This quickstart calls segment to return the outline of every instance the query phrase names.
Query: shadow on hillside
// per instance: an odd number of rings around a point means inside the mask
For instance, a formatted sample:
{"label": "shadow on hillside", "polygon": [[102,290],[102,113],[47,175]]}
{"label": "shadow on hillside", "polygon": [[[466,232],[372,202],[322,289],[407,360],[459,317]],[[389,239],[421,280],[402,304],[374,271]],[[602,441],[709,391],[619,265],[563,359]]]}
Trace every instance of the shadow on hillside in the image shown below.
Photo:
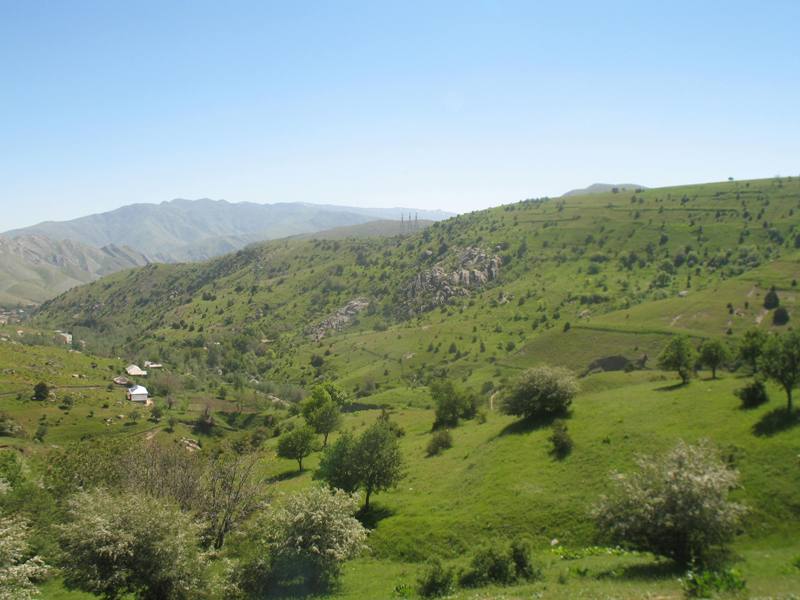
{"label": "shadow on hillside", "polygon": [[753,427],[753,433],[757,436],[771,436],[800,425],[800,411],[796,410],[790,413],[784,408],[779,408],[766,413]]}
{"label": "shadow on hillside", "polygon": [[673,391],[683,388],[690,384],[680,382],[679,383],[667,385],[656,388],[654,391],[666,392]]}
{"label": "shadow on hillside", "polygon": [[524,419],[513,422],[506,426],[498,433],[497,437],[512,435],[526,434],[550,426],[558,419],[564,419],[568,418],[572,415],[571,411],[564,414],[553,414],[545,416],[528,419]]}
{"label": "shadow on hillside", "polygon": [[291,469],[293,470],[286,471],[270,477],[266,479],[266,483],[275,483],[288,480],[293,479],[301,475],[304,471],[302,472],[295,469]]}
{"label": "shadow on hillside", "polygon": [[684,570],[677,563],[667,560],[662,560],[655,562],[639,563],[609,570],[598,573],[597,579],[611,579],[635,581],[649,581],[661,579],[672,579],[683,574]]}
{"label": "shadow on hillside", "polygon": [[380,521],[395,514],[391,509],[380,505],[373,504],[368,510],[362,509],[356,514],[356,518],[368,529],[375,529]]}

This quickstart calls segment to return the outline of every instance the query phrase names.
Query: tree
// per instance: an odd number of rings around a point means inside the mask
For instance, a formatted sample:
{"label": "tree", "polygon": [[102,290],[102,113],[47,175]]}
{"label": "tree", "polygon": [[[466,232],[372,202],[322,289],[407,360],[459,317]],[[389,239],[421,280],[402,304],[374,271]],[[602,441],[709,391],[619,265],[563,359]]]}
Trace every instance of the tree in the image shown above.
{"label": "tree", "polygon": [[313,452],[316,444],[315,433],[313,429],[307,426],[302,426],[281,435],[278,441],[277,452],[279,457],[296,460],[298,463],[299,471],[302,471],[302,460]]}
{"label": "tree", "polygon": [[763,331],[754,328],[747,331],[743,336],[738,348],[738,357],[749,364],[753,373],[757,373],[759,360],[763,351],[763,348],[768,336]]}
{"label": "tree", "polygon": [[[45,576],[49,568],[39,556],[30,557],[28,538],[28,526],[26,522],[18,518],[6,517],[0,517],[0,600],[30,600],[39,594],[34,582]],[[2,488],[0,488],[0,495],[2,495]]]}
{"label": "tree", "polygon": [[360,487],[365,491],[365,502],[364,507],[367,511],[372,493],[393,489],[404,476],[403,461],[397,436],[393,428],[384,422],[378,421],[366,430],[360,437],[354,451],[354,459],[359,477]]}
{"label": "tree", "polygon": [[318,468],[313,477],[326,482],[330,487],[340,489],[350,493],[358,489],[360,481],[360,474],[354,459],[355,450],[358,440],[350,432],[345,432],[329,447],[323,453]]}
{"label": "tree", "polygon": [[65,584],[71,589],[78,589],[109,599],[116,599],[129,594],[143,600],[187,600],[204,597],[204,563],[198,549],[199,527],[188,514],[181,512],[175,504],[138,493],[113,494],[99,487],[92,492],[79,492],[69,502],[69,522],[59,527],[59,540],[64,559],[63,570]]}
{"label": "tree", "polygon": [[794,330],[781,335],[770,336],[764,346],[763,352],[760,363],[761,369],[766,376],[781,385],[786,393],[787,399],[787,412],[791,413],[793,406],[792,390],[800,384],[800,331]]}
{"label": "tree", "polygon": [[718,339],[706,339],[701,345],[699,355],[699,360],[701,364],[712,370],[712,378],[716,380],[716,370],[731,360],[731,353],[728,345]]}
{"label": "tree", "polygon": [[341,563],[354,557],[365,548],[367,531],[354,515],[358,507],[358,496],[343,491],[314,486],[307,490],[290,495],[276,508],[268,512],[260,527],[260,540],[261,550],[272,562],[273,572],[280,577],[292,578],[298,574],[305,576],[314,587],[330,583],[339,576]]}
{"label": "tree", "polygon": [[39,382],[34,386],[33,395],[33,400],[41,401],[46,400],[49,396],[50,390],[47,384],[43,382]]}
{"label": "tree", "polygon": [[658,362],[659,369],[677,371],[681,379],[683,384],[687,384],[691,376],[692,371],[697,361],[697,354],[688,337],[682,335],[671,338],[659,357]]}
{"label": "tree", "polygon": [[396,431],[390,422],[380,419],[356,438],[349,434],[344,434],[330,447],[324,453],[314,478],[324,480],[329,486],[350,491],[363,489],[365,493],[365,509],[369,509],[370,498],[373,493],[393,488],[404,476],[404,466]]}
{"label": "tree", "polygon": [[777,326],[781,326],[785,325],[789,322],[790,318],[788,310],[784,307],[781,306],[776,309],[773,314],[773,324]]}
{"label": "tree", "polygon": [[704,562],[715,548],[723,545],[732,539],[745,509],[741,505],[728,501],[728,492],[738,484],[738,473],[721,460],[718,452],[706,442],[695,445],[689,445],[681,441],[675,448],[658,457],[638,457],[638,471],[626,476],[614,474],[614,489],[611,496],[602,498],[593,511],[599,531],[609,542],[625,544],[631,548],[669,557],[684,566],[694,561]]}
{"label": "tree", "polygon": [[457,426],[460,418],[469,419],[475,416],[477,410],[478,400],[475,395],[454,385],[450,380],[432,382],[429,387],[432,398],[436,406],[435,413],[434,429]]}
{"label": "tree", "polygon": [[202,491],[199,512],[206,526],[203,536],[218,550],[223,546],[226,535],[248,519],[263,502],[264,498],[263,488],[255,477],[255,472],[258,456],[254,454],[243,456],[230,452],[225,452],[216,455],[208,466],[201,487]]}
{"label": "tree", "polygon": [[780,301],[778,295],[774,286],[772,286],[769,291],[765,294],[764,299],[763,307],[769,310],[776,308],[780,305]]}
{"label": "tree", "polygon": [[[316,433],[323,435],[323,447],[326,447],[329,434],[339,428],[341,423],[341,416],[340,405],[323,385],[314,387],[310,396],[304,400],[301,406],[301,412],[308,425],[314,429]],[[334,394],[337,400],[343,401],[341,396]]]}
{"label": "tree", "polygon": [[512,385],[503,392],[500,405],[502,412],[528,419],[557,416],[566,414],[573,399],[579,390],[579,386],[577,380],[572,372],[565,368],[559,367],[542,366],[529,369],[522,374]]}

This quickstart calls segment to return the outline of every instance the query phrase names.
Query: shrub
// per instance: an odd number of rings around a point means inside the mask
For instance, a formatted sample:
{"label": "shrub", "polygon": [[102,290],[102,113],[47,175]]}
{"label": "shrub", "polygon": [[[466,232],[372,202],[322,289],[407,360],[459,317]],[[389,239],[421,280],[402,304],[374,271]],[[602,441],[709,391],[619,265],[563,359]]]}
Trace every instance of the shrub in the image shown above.
{"label": "shrub", "polygon": [[449,594],[453,591],[455,576],[452,568],[445,568],[439,560],[433,560],[417,581],[417,593],[424,598],[440,597]]}
{"label": "shrub", "polygon": [[504,393],[501,404],[501,410],[506,413],[528,419],[554,416],[566,414],[573,399],[579,389],[577,380],[572,372],[564,368],[543,366],[526,370]]}
{"label": "shrub", "polygon": [[612,496],[602,498],[593,511],[599,531],[612,542],[625,544],[633,549],[647,551],[673,559],[680,564],[687,565],[694,561],[702,563],[708,559],[713,550],[723,545],[732,539],[745,510],[743,506],[728,501],[728,493],[738,483],[738,473],[723,462],[715,449],[705,442],[692,446],[681,441],[675,448],[658,457],[640,457],[637,461],[639,470],[628,476],[614,475],[615,484]]}
{"label": "shrub", "polygon": [[459,578],[461,585],[468,587],[479,587],[491,583],[507,585],[513,582],[516,578],[515,564],[507,552],[497,546],[493,545],[478,550],[471,561],[470,566]]}
{"label": "shrub", "polygon": [[560,419],[553,423],[551,437],[550,435],[549,440],[552,444],[552,454],[557,458],[561,459],[569,455],[572,450],[574,444],[572,439],[568,432],[566,423]]}
{"label": "shrub", "polygon": [[728,569],[723,571],[703,570],[698,571],[692,570],[688,571],[685,576],[681,581],[685,595],[690,598],[711,598],[718,592],[736,592],[744,590],[746,586],[746,581],[736,569]]}
{"label": "shrub", "polygon": [[462,572],[459,578],[460,584],[466,587],[477,587],[489,584],[508,585],[518,580],[535,580],[541,578],[541,569],[532,563],[530,555],[530,547],[525,541],[515,540],[507,548],[494,545],[482,548],[474,555],[468,569]]}
{"label": "shrub", "polygon": [[765,384],[762,379],[756,379],[734,392],[741,401],[742,408],[754,408],[766,403],[769,399]]}
{"label": "shrub", "polygon": [[777,326],[782,326],[788,323],[790,319],[789,313],[785,307],[778,307],[773,314],[773,324]]}
{"label": "shrub", "polygon": [[43,382],[39,382],[34,386],[33,395],[33,399],[39,401],[46,400],[49,396],[50,391],[48,385]]}
{"label": "shrub", "polygon": [[270,511],[260,527],[260,550],[263,557],[270,557],[274,575],[289,580],[298,575],[304,576],[313,587],[326,586],[339,576],[341,564],[361,552],[365,546],[367,531],[354,515],[359,505],[358,495],[316,486],[307,490],[290,495],[281,506]]}
{"label": "shrub", "polygon": [[770,290],[765,294],[763,306],[769,310],[774,309],[778,307],[780,303],[779,298],[776,291],[773,285]]}
{"label": "shrub", "polygon": [[510,547],[510,557],[514,565],[517,577],[526,580],[536,580],[541,579],[542,575],[541,568],[533,564],[531,560],[529,544],[521,540],[513,540]]}
{"label": "shrub", "polygon": [[188,513],[182,512],[177,505],[141,494],[112,494],[100,488],[91,492],[80,492],[70,500],[70,522],[59,527],[59,539],[64,558],[63,575],[68,589],[76,588],[100,596],[116,598],[131,594],[143,600],[171,599],[176,600],[197,598],[205,587],[205,564],[199,551],[199,527]]}
{"label": "shrub", "polygon": [[460,418],[469,419],[474,417],[477,411],[478,399],[476,395],[455,385],[449,380],[431,383],[430,388],[431,396],[436,406],[435,413],[434,429],[442,427],[456,427]]}
{"label": "shrub", "polygon": [[439,454],[443,451],[452,447],[452,436],[449,430],[437,430],[433,433],[426,449],[427,456],[434,456]]}

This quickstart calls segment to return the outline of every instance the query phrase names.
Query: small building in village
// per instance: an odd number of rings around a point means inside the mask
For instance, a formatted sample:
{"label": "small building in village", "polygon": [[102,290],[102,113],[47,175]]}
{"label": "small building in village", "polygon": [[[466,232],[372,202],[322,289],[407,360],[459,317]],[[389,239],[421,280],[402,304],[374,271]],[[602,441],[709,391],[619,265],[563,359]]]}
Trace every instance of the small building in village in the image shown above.
{"label": "small building in village", "polygon": [[144,362],[144,366],[147,370],[147,368],[154,369],[162,368],[164,366],[160,363],[154,362],[147,360]]}
{"label": "small building in village", "polygon": [[126,373],[130,376],[147,376],[147,371],[141,369],[138,365],[131,364],[126,367]]}
{"label": "small building in village", "polygon": [[149,394],[147,389],[143,386],[140,385],[136,385],[127,389],[126,396],[129,401],[146,404],[149,404]]}

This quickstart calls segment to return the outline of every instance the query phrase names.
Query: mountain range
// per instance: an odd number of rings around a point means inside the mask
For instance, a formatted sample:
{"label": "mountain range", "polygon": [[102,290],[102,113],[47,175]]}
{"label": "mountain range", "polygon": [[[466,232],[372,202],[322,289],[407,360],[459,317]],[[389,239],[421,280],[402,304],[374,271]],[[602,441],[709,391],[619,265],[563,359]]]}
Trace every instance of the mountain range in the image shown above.
{"label": "mountain range", "polygon": [[[366,235],[394,235],[402,230],[400,219],[416,219],[418,226],[452,216],[442,211],[407,208],[366,208],[300,203],[257,204],[205,199],[195,200],[177,199],[159,204],[140,203],[67,221],[50,221],[0,234],[0,304],[7,305],[38,303],[56,295],[75,285],[88,282],[108,273],[153,262],[187,262],[202,261],[240,249],[254,242],[337,229],[339,236],[348,235],[347,228],[381,220],[383,226],[351,231],[356,238]],[[386,221],[397,220],[397,227],[386,226]]]}

